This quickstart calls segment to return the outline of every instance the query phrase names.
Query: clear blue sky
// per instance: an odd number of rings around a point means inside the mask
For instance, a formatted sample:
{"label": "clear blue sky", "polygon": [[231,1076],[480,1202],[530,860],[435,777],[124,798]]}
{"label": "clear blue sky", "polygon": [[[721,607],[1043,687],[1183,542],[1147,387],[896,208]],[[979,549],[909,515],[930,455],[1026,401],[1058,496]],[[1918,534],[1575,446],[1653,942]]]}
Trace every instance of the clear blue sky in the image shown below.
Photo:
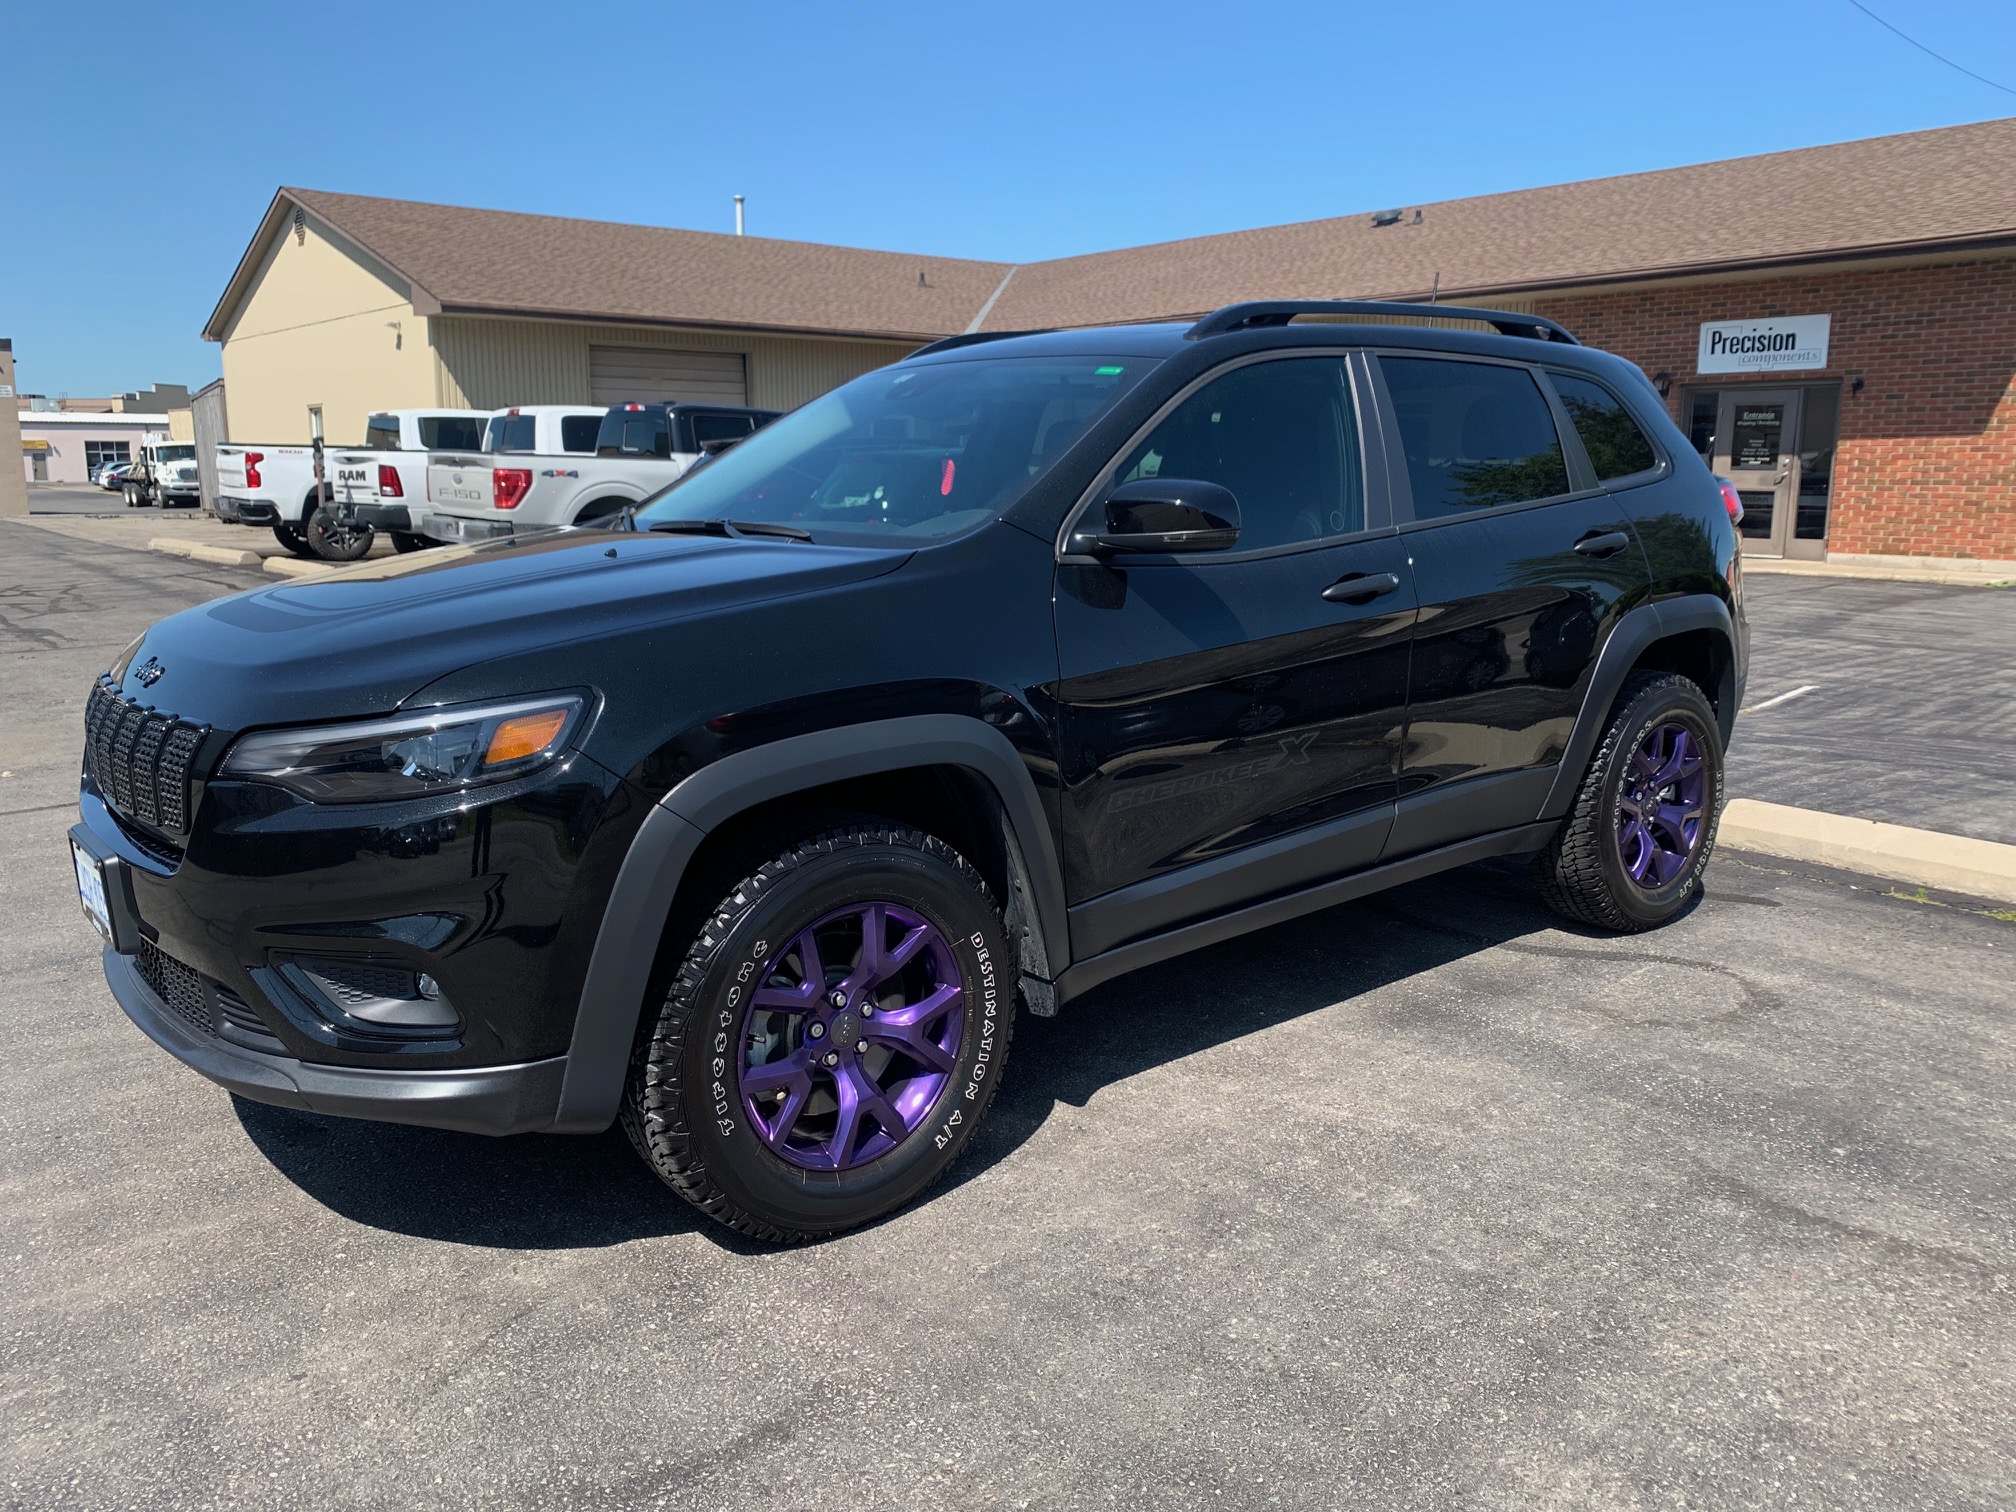
{"label": "clear blue sky", "polygon": [[[1070,0],[672,4],[127,4],[0,3],[9,146],[0,160],[0,334],[13,336],[24,390],[86,394],[214,378],[219,356],[197,333],[278,184],[701,229],[731,230],[731,194],[746,193],[752,234],[1017,261],[2013,115],[2016,99],[1940,66],[1840,0],[1392,4]],[[2007,0],[1866,0],[1877,12],[1968,67],[2016,88],[2016,7]]]}

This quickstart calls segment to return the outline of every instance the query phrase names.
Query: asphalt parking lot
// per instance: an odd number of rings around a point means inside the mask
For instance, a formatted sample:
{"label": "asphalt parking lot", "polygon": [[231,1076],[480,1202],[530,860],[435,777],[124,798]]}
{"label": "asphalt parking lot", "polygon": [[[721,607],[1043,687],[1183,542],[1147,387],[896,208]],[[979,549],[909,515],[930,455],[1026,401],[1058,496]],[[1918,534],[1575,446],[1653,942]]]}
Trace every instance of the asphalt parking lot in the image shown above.
{"label": "asphalt parking lot", "polygon": [[[236,1102],[157,1053],[104,991],[63,848],[88,678],[151,619],[257,578],[0,521],[0,878],[11,1011],[0,1017],[1,1505],[11,1508],[352,1507],[837,1508],[1033,1507],[1990,1508],[2016,1503],[2016,1001],[2016,921],[1895,898],[1865,881],[1722,855],[1700,906],[1657,935],[1621,940],[1556,927],[1513,866],[1476,867],[1167,963],[1021,1026],[993,1118],[953,1177],[921,1205],[871,1230],[798,1251],[762,1250],[707,1225],[659,1186],[618,1136],[493,1140],[332,1120]],[[1973,695],[1935,699],[1927,667],[1951,690],[1992,670],[1980,590],[1924,590],[1906,606],[1965,652],[1929,642],[1901,728],[1921,736],[1891,790],[1991,777]],[[1861,716],[1810,694],[1781,706],[1813,733],[1806,766],[1747,720],[1732,790],[1791,803],[1802,770],[1877,770],[1900,745],[1854,733],[1915,682],[1904,670],[1894,691],[1855,682]],[[1756,699],[1820,678],[1783,637],[1824,631],[1826,683],[1857,644],[1880,673],[1879,626],[1851,599],[1804,600],[1805,579],[1752,580]]]}

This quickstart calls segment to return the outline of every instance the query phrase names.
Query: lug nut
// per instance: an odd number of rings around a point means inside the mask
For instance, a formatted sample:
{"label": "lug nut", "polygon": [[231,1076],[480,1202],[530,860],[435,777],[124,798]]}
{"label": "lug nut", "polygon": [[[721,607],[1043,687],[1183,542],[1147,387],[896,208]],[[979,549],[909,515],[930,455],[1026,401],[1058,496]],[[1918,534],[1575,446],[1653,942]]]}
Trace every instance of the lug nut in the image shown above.
{"label": "lug nut", "polygon": [[869,1042],[862,1038],[857,1044],[855,1048],[857,1054],[865,1054],[869,1047]]}
{"label": "lug nut", "polygon": [[834,1007],[839,1008],[844,1007],[846,1002],[846,996],[844,991],[836,990],[830,995],[830,1002]]}
{"label": "lug nut", "polygon": [[813,1022],[807,1029],[808,1037],[815,1039],[823,1037],[826,1031],[824,1025],[818,1022]]}
{"label": "lug nut", "polygon": [[863,1003],[859,1010],[861,1017],[866,1018],[873,1018],[875,1011],[875,1006],[871,1003]]}
{"label": "lug nut", "polygon": [[837,1065],[839,1058],[837,1053],[829,1052],[824,1058],[824,1063],[830,1067]]}

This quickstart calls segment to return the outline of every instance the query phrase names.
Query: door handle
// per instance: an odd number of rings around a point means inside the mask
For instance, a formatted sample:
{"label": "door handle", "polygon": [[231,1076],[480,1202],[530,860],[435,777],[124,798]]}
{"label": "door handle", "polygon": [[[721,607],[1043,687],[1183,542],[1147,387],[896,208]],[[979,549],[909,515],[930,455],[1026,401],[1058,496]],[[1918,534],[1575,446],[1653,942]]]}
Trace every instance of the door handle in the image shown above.
{"label": "door handle", "polygon": [[1363,604],[1398,589],[1401,584],[1400,576],[1391,572],[1373,574],[1359,573],[1348,574],[1322,591],[1321,597],[1332,603]]}
{"label": "door handle", "polygon": [[1613,531],[1605,533],[1592,533],[1581,538],[1574,545],[1573,550],[1578,553],[1599,558],[1609,557],[1629,547],[1630,537],[1624,532]]}

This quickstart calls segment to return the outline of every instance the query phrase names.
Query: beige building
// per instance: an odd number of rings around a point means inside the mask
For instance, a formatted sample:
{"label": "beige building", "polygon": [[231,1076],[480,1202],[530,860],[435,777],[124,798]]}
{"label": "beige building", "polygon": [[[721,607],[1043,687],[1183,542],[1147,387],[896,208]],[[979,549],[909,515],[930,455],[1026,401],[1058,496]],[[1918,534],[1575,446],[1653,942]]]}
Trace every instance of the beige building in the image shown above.
{"label": "beige building", "polygon": [[221,347],[234,439],[305,442],[317,408],[330,441],[354,444],[373,410],[431,406],[494,408],[520,403],[609,403],[681,397],[788,409],[966,324],[1007,274],[1002,265],[282,189],[277,194],[205,329]]}

